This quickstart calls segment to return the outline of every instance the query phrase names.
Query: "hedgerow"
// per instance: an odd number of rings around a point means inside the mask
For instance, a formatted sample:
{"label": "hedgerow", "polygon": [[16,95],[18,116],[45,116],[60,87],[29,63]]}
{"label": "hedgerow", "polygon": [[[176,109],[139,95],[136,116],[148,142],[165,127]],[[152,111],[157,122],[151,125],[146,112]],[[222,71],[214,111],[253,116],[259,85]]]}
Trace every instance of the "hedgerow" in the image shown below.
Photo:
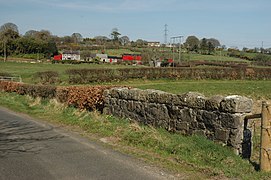
{"label": "hedgerow", "polygon": [[5,81],[0,81],[0,91],[10,92],[14,92],[23,95],[28,95],[35,98],[39,97],[45,99],[51,99],[56,98],[60,102],[81,109],[90,110],[95,110],[102,111],[104,106],[104,102],[103,93],[106,89],[112,88],[112,86],[80,86],[58,87],[54,86],[34,85],[21,83]]}
{"label": "hedgerow", "polygon": [[234,66],[230,65],[233,67],[191,67],[193,68],[187,67],[161,68],[135,68],[113,69],[70,69],[65,72],[69,75],[69,83],[76,84],[85,84],[93,82],[107,82],[119,80],[136,79],[158,79],[162,78],[177,79],[215,79],[238,80],[249,79],[258,80],[271,79],[271,72],[269,68],[251,68],[240,65],[241,66]]}

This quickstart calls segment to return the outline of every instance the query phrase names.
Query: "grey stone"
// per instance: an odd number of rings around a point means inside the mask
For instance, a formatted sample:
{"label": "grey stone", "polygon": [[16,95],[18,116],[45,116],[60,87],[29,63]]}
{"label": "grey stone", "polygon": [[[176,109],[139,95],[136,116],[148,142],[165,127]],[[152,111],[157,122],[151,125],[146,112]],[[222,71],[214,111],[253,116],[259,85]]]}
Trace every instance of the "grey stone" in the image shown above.
{"label": "grey stone", "polygon": [[220,104],[224,97],[222,96],[216,95],[218,96],[213,96],[210,98],[206,100],[205,104],[206,110],[215,111],[219,110],[220,108]]}
{"label": "grey stone", "polygon": [[244,121],[244,114],[234,114],[224,113],[220,113],[219,117],[219,121],[221,122],[222,127],[226,128],[230,128],[237,129],[243,127]]}
{"label": "grey stone", "polygon": [[211,112],[203,110],[202,112],[202,116],[197,118],[197,119],[202,118],[202,122],[204,123],[206,128],[209,130],[213,130],[219,127],[220,126],[220,122],[218,121],[218,117],[217,113],[213,112]]}
{"label": "grey stone", "polygon": [[229,138],[229,132],[230,134],[229,130],[221,129],[216,129],[215,132],[215,139],[218,140],[222,141],[223,143],[227,143],[227,142]]}
{"label": "grey stone", "polygon": [[181,131],[183,130],[187,132],[189,129],[189,123],[185,122],[177,122],[176,126],[176,130]]}
{"label": "grey stone", "polygon": [[253,107],[253,103],[252,99],[250,99],[246,97],[235,95],[231,95],[233,96],[228,96],[223,99],[220,104],[221,108],[221,110],[225,112],[236,113],[247,113],[251,112]]}
{"label": "grey stone", "polygon": [[194,114],[193,110],[189,108],[183,108],[185,109],[181,109],[179,112],[179,114],[177,114],[177,118],[181,120],[181,121],[188,122],[196,121],[196,114]]}
{"label": "grey stone", "polygon": [[252,100],[239,96],[232,96],[224,98],[220,96],[214,96],[208,99],[205,98],[202,94],[190,92],[182,95],[177,95],[155,90],[146,90],[122,88],[113,88],[104,92],[104,103],[105,105],[103,113],[131,119],[144,124],[167,129],[169,131],[176,131],[176,132],[188,135],[195,134],[205,136],[209,139],[221,142],[233,147],[236,152],[241,152],[242,146],[244,117],[248,111],[249,112],[252,107]]}
{"label": "grey stone", "polygon": [[192,108],[205,109],[205,107],[206,97],[203,95],[199,93],[193,92],[189,92],[181,95],[178,95],[180,99],[181,103],[180,105],[186,106]]}
{"label": "grey stone", "polygon": [[242,144],[243,138],[243,129],[231,129],[230,132],[228,142],[227,141],[228,145],[229,145],[233,147],[239,151],[241,151]]}

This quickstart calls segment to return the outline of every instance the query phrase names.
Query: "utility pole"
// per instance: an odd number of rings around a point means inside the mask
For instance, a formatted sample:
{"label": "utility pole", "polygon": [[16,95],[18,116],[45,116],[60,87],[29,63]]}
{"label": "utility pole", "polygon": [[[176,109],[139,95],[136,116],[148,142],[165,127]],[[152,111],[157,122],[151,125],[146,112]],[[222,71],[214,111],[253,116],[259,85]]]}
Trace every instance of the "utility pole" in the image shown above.
{"label": "utility pole", "polygon": [[[183,36],[174,36],[176,37],[171,37],[171,38],[173,41],[173,58],[174,56],[174,48],[175,40],[178,42],[179,39],[179,56],[178,61],[180,64],[181,58],[181,44]],[[173,59],[174,61],[174,58]]]}

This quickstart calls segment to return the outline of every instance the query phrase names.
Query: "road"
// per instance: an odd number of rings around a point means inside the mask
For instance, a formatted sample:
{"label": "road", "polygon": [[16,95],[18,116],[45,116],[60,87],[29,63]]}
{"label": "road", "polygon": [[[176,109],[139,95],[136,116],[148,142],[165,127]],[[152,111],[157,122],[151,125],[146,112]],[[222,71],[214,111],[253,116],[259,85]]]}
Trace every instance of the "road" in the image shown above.
{"label": "road", "polygon": [[70,179],[91,180],[114,179],[119,180],[124,179],[131,180],[135,179],[139,180],[148,179],[174,179],[173,176],[167,175],[158,169],[133,158],[129,156],[115,151],[99,143],[83,137],[76,133],[42,122],[34,120],[25,115],[15,113],[0,107],[0,179],[7,180],[38,180]]}

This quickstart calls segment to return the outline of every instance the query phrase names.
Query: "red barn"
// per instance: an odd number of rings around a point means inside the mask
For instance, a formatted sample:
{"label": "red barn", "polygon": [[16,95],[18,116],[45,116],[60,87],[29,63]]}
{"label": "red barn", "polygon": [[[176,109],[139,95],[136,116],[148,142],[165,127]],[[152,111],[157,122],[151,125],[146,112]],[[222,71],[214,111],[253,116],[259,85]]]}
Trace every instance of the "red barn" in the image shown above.
{"label": "red barn", "polygon": [[125,61],[135,61],[133,60],[137,61],[141,61],[142,60],[142,56],[138,54],[123,54],[122,56],[122,60]]}

